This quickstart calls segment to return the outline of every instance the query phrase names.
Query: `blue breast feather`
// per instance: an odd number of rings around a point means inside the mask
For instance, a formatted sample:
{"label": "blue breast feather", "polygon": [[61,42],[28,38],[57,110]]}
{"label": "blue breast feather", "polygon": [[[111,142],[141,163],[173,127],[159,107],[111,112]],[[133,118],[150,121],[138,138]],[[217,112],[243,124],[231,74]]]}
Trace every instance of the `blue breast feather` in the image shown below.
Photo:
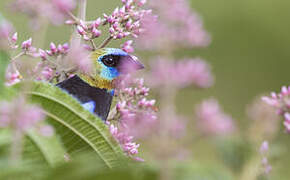
{"label": "blue breast feather", "polygon": [[94,101],[88,101],[90,102],[83,103],[82,106],[87,110],[92,113],[94,113],[95,107],[96,105]]}

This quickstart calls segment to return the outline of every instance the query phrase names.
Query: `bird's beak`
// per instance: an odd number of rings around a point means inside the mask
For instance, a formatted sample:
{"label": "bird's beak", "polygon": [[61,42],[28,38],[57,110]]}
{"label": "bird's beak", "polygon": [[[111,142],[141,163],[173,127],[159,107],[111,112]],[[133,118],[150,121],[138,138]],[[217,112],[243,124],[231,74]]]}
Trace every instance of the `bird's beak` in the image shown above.
{"label": "bird's beak", "polygon": [[121,57],[120,63],[118,67],[118,70],[122,73],[126,74],[129,73],[134,72],[136,71],[144,68],[144,65],[139,61],[137,57],[130,55],[125,56]]}

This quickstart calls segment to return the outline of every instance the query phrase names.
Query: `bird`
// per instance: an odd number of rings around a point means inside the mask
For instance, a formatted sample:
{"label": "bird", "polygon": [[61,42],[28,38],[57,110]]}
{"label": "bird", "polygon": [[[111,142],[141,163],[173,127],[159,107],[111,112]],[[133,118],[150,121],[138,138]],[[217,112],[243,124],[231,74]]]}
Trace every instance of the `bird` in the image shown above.
{"label": "bird", "polygon": [[121,75],[130,73],[130,72],[139,70],[144,68],[144,65],[134,56],[130,55],[124,51],[120,49],[116,48],[101,48],[103,49],[98,49],[92,52],[90,56],[93,62],[94,66],[94,73],[87,74],[85,73],[79,73],[55,85],[60,88],[78,100],[83,107],[90,112],[96,115],[104,121],[106,121],[109,113],[113,98],[115,90],[115,85],[114,81]]}

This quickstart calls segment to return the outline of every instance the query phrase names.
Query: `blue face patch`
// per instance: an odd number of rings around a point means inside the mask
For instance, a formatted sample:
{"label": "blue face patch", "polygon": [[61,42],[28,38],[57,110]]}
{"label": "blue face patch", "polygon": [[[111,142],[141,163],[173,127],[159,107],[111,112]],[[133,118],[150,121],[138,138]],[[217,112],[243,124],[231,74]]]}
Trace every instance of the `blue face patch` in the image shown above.
{"label": "blue face patch", "polygon": [[94,113],[95,107],[96,105],[94,101],[91,101],[87,102],[81,105],[85,108],[85,109],[92,113]]}
{"label": "blue face patch", "polygon": [[112,80],[120,75],[119,74],[119,73],[117,69],[113,67],[108,67],[102,64],[102,68],[100,76],[103,78],[107,79],[108,80]]}
{"label": "blue face patch", "polygon": [[120,49],[114,48],[105,48],[106,54],[103,55],[98,58],[98,62],[100,63],[102,68],[101,71],[100,76],[105,79],[110,80],[110,81],[119,76],[120,74],[116,68],[114,67],[109,67],[105,66],[101,60],[104,56],[109,55],[125,56],[129,55],[127,53]]}
{"label": "blue face patch", "polygon": [[106,54],[106,55],[110,54],[115,55],[126,56],[129,54],[120,49],[114,48],[107,48],[105,49],[107,53]]}

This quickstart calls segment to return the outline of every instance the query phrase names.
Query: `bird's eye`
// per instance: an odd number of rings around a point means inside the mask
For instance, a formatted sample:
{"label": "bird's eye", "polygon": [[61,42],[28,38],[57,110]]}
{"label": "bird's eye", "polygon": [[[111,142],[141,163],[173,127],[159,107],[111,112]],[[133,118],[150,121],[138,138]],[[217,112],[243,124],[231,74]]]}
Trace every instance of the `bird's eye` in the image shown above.
{"label": "bird's eye", "polygon": [[112,67],[116,67],[118,63],[118,58],[114,56],[110,55],[106,55],[108,56],[104,56],[102,59],[102,63],[103,62],[105,66]]}

